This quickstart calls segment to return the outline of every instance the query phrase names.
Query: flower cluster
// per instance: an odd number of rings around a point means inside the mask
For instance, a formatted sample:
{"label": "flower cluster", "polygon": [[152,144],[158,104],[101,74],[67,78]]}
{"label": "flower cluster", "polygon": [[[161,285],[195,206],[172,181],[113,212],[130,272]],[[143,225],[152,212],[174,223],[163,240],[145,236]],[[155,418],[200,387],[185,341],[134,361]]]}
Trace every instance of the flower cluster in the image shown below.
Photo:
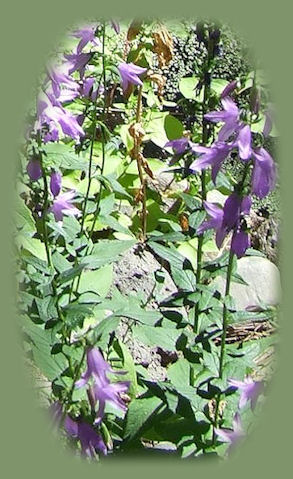
{"label": "flower cluster", "polygon": [[76,382],[75,386],[78,388],[85,386],[92,378],[92,383],[90,386],[90,395],[93,399],[94,405],[98,402],[99,405],[95,420],[95,424],[99,424],[104,416],[105,408],[107,402],[119,410],[126,411],[126,407],[120,396],[121,393],[125,393],[129,387],[129,381],[121,382],[111,383],[107,376],[107,373],[122,374],[126,373],[123,371],[114,371],[111,367],[104,359],[102,355],[98,349],[92,347],[87,350],[87,368],[84,374],[82,375],[80,380]]}
{"label": "flower cluster", "polygon": [[[252,186],[252,193],[261,198],[265,197],[275,187],[276,177],[276,170],[274,162],[269,153],[262,147],[254,148],[252,145],[252,134],[250,125],[243,123],[240,119],[240,112],[237,106],[230,97],[225,96],[221,101],[224,110],[211,112],[205,115],[205,119],[216,123],[220,122],[224,123],[219,132],[217,141],[210,147],[204,147],[200,145],[191,145],[192,152],[199,155],[199,159],[196,159],[190,166],[191,171],[200,171],[208,167],[212,167],[212,178],[215,183],[217,174],[223,162],[228,156],[233,149],[237,148],[240,160],[247,162],[253,159]],[[266,135],[269,131],[269,127],[265,125]]]}

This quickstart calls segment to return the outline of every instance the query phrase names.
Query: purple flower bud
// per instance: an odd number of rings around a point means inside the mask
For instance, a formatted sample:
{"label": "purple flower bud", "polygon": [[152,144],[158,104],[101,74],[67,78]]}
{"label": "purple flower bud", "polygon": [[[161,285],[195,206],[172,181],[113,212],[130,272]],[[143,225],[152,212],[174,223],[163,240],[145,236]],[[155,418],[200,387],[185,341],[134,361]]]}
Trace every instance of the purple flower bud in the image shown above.
{"label": "purple flower bud", "polygon": [[42,174],[41,164],[40,164],[39,160],[31,160],[27,165],[27,172],[29,176],[32,181],[36,181],[41,178]]}
{"label": "purple flower bud", "polygon": [[54,172],[51,174],[50,183],[50,189],[54,197],[58,196],[61,190],[62,181],[62,177],[60,173],[58,172]]}
{"label": "purple flower bud", "polygon": [[221,98],[224,98],[234,91],[234,90],[237,86],[237,80],[234,80],[228,84],[224,89],[221,94]]}
{"label": "purple flower bud", "polygon": [[147,71],[147,68],[143,68],[136,65],[132,63],[126,63],[124,62],[120,64],[119,63],[118,68],[122,81],[122,85],[123,91],[125,94],[130,84],[138,85],[142,86],[144,84],[143,83],[139,77],[139,76]]}

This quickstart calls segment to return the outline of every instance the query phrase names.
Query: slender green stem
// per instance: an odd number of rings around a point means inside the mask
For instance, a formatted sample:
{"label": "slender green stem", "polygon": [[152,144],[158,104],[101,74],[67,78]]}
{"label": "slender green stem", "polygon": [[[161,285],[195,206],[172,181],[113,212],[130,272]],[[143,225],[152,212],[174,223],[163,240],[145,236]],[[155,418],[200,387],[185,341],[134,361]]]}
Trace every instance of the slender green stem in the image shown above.
{"label": "slender green stem", "polygon": [[[205,145],[208,143],[209,137],[209,132],[208,123],[205,117],[209,107],[210,91],[211,74],[210,72],[211,68],[211,64],[213,57],[213,50],[212,43],[213,42],[209,41],[208,50],[208,54],[207,58],[206,69],[204,73],[204,96],[202,106],[202,144]],[[196,284],[200,284],[201,278],[202,267],[203,245],[204,236],[200,234],[198,238],[197,253]],[[204,210],[204,202],[206,199],[207,192],[206,191],[206,173],[204,169],[201,173],[201,204],[202,210]],[[198,334],[199,319],[199,315],[200,311],[197,303],[194,308],[194,325],[193,329],[195,334]]]}
{"label": "slender green stem", "polygon": [[[103,26],[102,47],[102,73],[101,78],[103,81],[104,93],[103,102],[102,121],[105,122],[106,104],[106,79],[105,56],[105,22]],[[89,233],[89,239],[91,239],[94,231],[94,229],[100,209],[100,204],[103,188],[102,182],[100,182],[100,187],[97,198],[95,211],[92,224],[91,229]],[[101,129],[102,139],[102,162],[100,170],[100,175],[102,176],[104,171],[106,155],[105,152],[105,141],[106,141],[104,128],[102,125]],[[91,167],[91,161],[92,155],[95,138],[96,124],[97,122],[96,117],[96,113],[97,105],[95,102],[94,134],[92,138],[90,157],[90,169]],[[70,295],[70,301],[73,291],[77,292],[80,284],[81,274],[79,274],[75,283],[74,279],[71,286]],[[89,244],[85,250],[85,254],[88,254],[90,246]],[[89,192],[90,187],[90,183],[89,181],[87,192]],[[83,229],[84,221],[83,219],[81,232]],[[84,207],[84,213],[87,209]]]}

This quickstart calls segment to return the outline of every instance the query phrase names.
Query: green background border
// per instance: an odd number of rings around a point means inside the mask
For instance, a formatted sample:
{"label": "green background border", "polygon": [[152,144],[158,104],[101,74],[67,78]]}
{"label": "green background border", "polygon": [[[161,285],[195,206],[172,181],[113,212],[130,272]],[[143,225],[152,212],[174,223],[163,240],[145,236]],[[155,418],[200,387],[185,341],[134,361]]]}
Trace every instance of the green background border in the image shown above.
{"label": "green background border", "polygon": [[[289,300],[290,296],[291,244],[291,198],[292,184],[291,124],[292,94],[291,13],[289,3],[281,0],[271,5],[266,0],[226,1],[207,1],[208,5],[203,6],[203,1],[181,0],[172,5],[169,1],[147,0],[144,4],[128,0],[103,2],[84,0],[78,2],[57,0],[43,1],[27,0],[21,3],[11,1],[2,6],[1,45],[1,139],[0,210],[2,227],[1,266],[2,279],[1,294],[1,335],[2,339],[1,356],[1,438],[3,442],[1,450],[4,461],[1,465],[11,477],[77,477],[103,473],[110,477],[116,474],[131,477],[151,474],[156,471],[173,476],[202,473],[206,475],[229,478],[261,475],[269,478],[290,467],[291,457],[292,398],[291,373],[292,323]],[[277,111],[277,125],[282,137],[279,157],[282,194],[281,268],[283,283],[283,296],[281,324],[281,338],[279,346],[277,371],[270,386],[270,392],[262,415],[255,429],[236,456],[220,465],[209,462],[203,464],[165,460],[142,462],[136,459],[101,466],[84,464],[65,454],[52,437],[47,420],[36,409],[36,402],[23,369],[17,325],[14,316],[13,296],[15,289],[13,271],[7,252],[11,250],[10,217],[13,210],[13,168],[16,163],[18,143],[21,134],[25,109],[32,94],[32,85],[45,63],[49,53],[61,36],[64,29],[74,22],[92,17],[98,18],[103,15],[113,17],[132,17],[140,15],[196,18],[209,16],[227,22],[244,35],[254,48],[256,56],[261,58],[267,70]]]}

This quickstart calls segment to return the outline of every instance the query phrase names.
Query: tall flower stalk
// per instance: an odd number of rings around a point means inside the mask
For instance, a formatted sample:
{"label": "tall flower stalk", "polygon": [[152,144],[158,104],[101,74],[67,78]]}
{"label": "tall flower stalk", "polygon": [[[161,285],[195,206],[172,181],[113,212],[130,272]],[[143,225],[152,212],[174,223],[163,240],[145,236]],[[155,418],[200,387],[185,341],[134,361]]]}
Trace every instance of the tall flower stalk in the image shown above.
{"label": "tall flower stalk", "polygon": [[[208,50],[207,54],[206,67],[203,73],[204,89],[204,93],[202,105],[202,145],[206,146],[209,139],[209,131],[208,120],[204,117],[208,113],[210,97],[212,73],[211,74],[212,62],[214,58],[214,41],[211,37],[211,31],[209,31],[209,36],[207,48]],[[197,254],[196,285],[200,284],[202,269],[203,247],[204,236],[201,233],[198,237]],[[202,210],[204,210],[204,202],[206,199],[206,172],[203,168],[201,172],[201,193],[200,193],[202,205]],[[198,334],[199,314],[199,307],[197,302],[194,308],[194,324],[193,329],[196,335]]]}

